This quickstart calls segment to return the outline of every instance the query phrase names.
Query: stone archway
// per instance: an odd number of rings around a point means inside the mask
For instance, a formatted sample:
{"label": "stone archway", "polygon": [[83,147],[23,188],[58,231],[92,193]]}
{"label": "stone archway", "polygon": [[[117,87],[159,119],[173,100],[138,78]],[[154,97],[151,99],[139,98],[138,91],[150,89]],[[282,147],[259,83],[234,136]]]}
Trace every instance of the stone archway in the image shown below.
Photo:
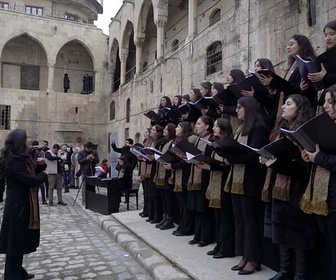
{"label": "stone archway", "polygon": [[121,71],[120,59],[119,46],[118,40],[115,38],[114,37],[112,44],[112,46],[110,54],[110,72],[112,76],[112,83],[111,88],[112,92],[118,90],[120,85]]}
{"label": "stone archway", "polygon": [[46,53],[43,45],[33,37],[26,33],[9,40],[5,45],[1,54],[2,74],[1,79],[3,88],[10,88],[30,90],[46,90],[48,86],[48,65]]}
{"label": "stone archway", "polygon": [[125,81],[127,82],[133,78],[136,72],[135,66],[136,64],[136,48],[134,42],[134,28],[132,22],[128,21],[127,22],[124,30],[122,42],[122,47],[125,51],[127,55],[126,64]]}
{"label": "stone archway", "polygon": [[54,76],[54,84],[53,89],[58,92],[63,92],[63,80],[64,74],[68,74],[70,81],[70,88],[68,92],[73,93],[84,93],[84,84],[83,77],[87,74],[88,79],[87,85],[88,93],[94,92],[94,78],[95,74],[94,69],[92,55],[89,50],[85,44],[78,40],[73,40],[68,42],[62,46],[57,55]]}

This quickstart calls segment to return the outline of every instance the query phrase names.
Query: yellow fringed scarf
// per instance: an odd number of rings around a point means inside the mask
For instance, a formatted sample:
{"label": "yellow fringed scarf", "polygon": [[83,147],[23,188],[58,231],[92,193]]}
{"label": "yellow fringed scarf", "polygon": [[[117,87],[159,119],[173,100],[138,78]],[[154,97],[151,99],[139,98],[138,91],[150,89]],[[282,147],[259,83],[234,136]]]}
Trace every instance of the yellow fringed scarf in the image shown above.
{"label": "yellow fringed scarf", "polygon": [[[225,185],[224,189],[226,192],[230,192],[236,194],[244,194],[244,185],[243,185],[245,169],[245,164],[236,164],[231,166],[231,169],[228,177],[229,179]],[[248,136],[242,136],[241,134],[242,126],[240,126],[237,130],[237,131],[234,138],[235,139],[240,143],[245,144],[247,144]]]}
{"label": "yellow fringed scarf", "polygon": [[[187,187],[188,191],[197,191],[201,190],[202,173],[202,169],[197,166],[198,165],[192,164],[191,167],[191,171],[188,182],[188,186]],[[200,139],[201,137],[199,137],[194,145],[201,151],[203,155],[205,151],[207,145],[205,141],[200,141]],[[202,137],[202,138],[206,140],[208,140],[210,136],[210,134]]]}
{"label": "yellow fringed scarf", "polygon": [[328,207],[327,203],[328,191],[328,187],[330,175],[329,171],[319,166],[314,165],[311,172],[310,180],[308,184],[307,188],[300,202],[300,207],[302,211],[308,214],[315,214],[324,216],[328,216]]}
{"label": "yellow fringed scarf", "polygon": [[[162,163],[158,162],[157,161],[157,166],[156,173],[154,177],[153,182],[158,186],[164,186],[165,184],[166,169],[164,168]],[[168,151],[169,148],[172,142],[172,140],[171,140],[164,144],[162,151],[163,154]]]}
{"label": "yellow fringed scarf", "polygon": [[[221,208],[221,187],[222,181],[221,183],[222,177],[222,171],[211,171],[210,175],[210,179],[208,187],[206,191],[206,197],[209,201],[209,207],[214,208]],[[223,161],[223,158],[219,156],[213,152],[211,156],[217,160],[222,161]]]}

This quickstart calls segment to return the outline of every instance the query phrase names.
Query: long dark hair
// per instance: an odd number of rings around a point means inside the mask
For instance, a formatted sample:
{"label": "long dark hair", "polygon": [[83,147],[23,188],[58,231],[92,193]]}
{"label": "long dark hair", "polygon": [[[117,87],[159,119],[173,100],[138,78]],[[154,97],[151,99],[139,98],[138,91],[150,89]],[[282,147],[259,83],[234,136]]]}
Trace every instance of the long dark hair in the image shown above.
{"label": "long dark hair", "polygon": [[182,97],[181,95],[176,95],[175,94],[174,99],[177,98],[178,100],[178,104],[176,105],[171,105],[173,106],[177,106],[177,107],[181,105]]}
{"label": "long dark hair", "polygon": [[314,112],[311,103],[307,97],[299,94],[292,94],[294,95],[289,95],[286,100],[290,99],[291,98],[297,107],[297,111],[295,116],[294,117],[291,122],[288,122],[288,121],[284,119],[280,119],[271,133],[270,138],[271,142],[272,140],[273,142],[279,133],[281,127],[291,130],[294,130],[314,116]]}
{"label": "long dark hair", "polygon": [[162,96],[160,100],[164,98],[166,101],[166,106],[163,107],[160,103],[159,109],[161,109],[165,107],[167,107],[171,108],[172,106],[170,98],[167,96]]}
{"label": "long dark hair", "polygon": [[[307,37],[303,35],[299,34],[296,34],[292,36],[291,39],[294,39],[298,44],[300,48],[299,55],[303,58],[309,59],[313,59],[317,57],[316,56],[314,49],[311,44],[311,43]],[[288,58],[289,62],[289,66],[290,65],[295,61],[295,58],[291,57]]]}
{"label": "long dark hair", "polygon": [[212,118],[208,116],[202,116],[198,118],[200,119],[198,120],[200,120],[206,125],[208,125],[207,131],[211,133],[213,132],[213,130],[214,122]]}
{"label": "long dark hair", "polygon": [[212,87],[218,91],[218,94],[221,93],[225,92],[224,91],[224,86],[223,84],[218,82],[214,82],[212,85]]}
{"label": "long dark hair", "polygon": [[232,134],[233,130],[229,120],[224,118],[219,118],[214,122],[217,122],[217,124],[220,129],[220,138],[221,140],[232,136]]}
{"label": "long dark hair", "polygon": [[143,141],[143,145],[146,146],[148,146],[153,140],[153,139],[150,135],[150,131],[151,129],[150,128],[146,128],[147,132],[148,130],[149,135],[148,139],[144,139]]}
{"label": "long dark hair", "polygon": [[[334,20],[329,22],[324,26],[323,31],[324,33],[325,31],[326,30],[324,29],[329,28],[333,30],[336,31],[336,20]],[[334,46],[333,48],[335,48]]]}
{"label": "long dark hair", "polygon": [[186,139],[193,134],[193,132],[191,124],[189,122],[183,121],[185,122],[181,122],[177,125],[180,126],[182,129],[183,134],[182,137],[176,137],[175,143],[176,142],[177,142],[181,140],[182,139]]}
{"label": "long dark hair", "polygon": [[242,134],[243,136],[247,136],[250,132],[254,124],[257,122],[265,126],[262,116],[260,113],[259,105],[255,98],[253,97],[241,97],[236,103],[245,109],[245,114],[244,119],[242,125]]}
{"label": "long dark hair", "polygon": [[31,165],[33,165],[33,163],[30,159],[28,152],[27,141],[27,134],[25,130],[21,129],[14,129],[7,135],[4,148],[1,151],[1,156],[0,165],[1,173],[3,176],[5,171],[6,165],[6,161],[7,157],[11,154],[15,154],[24,157],[26,162],[30,164]]}
{"label": "long dark hair", "polygon": [[212,86],[210,82],[206,81],[207,82],[203,82],[200,84],[205,90],[206,88],[207,94],[203,95],[206,96],[211,96],[211,86]]}
{"label": "long dark hair", "polygon": [[263,69],[267,69],[274,73],[275,73],[275,70],[273,65],[271,61],[272,60],[270,60],[266,58],[259,58],[255,61],[256,62],[254,63],[259,62],[260,67]]}
{"label": "long dark hair", "polygon": [[165,138],[165,139],[167,142],[171,140],[175,137],[175,131],[176,125],[172,123],[168,123],[166,126],[168,133],[167,137],[166,135]]}
{"label": "long dark hair", "polygon": [[192,102],[194,102],[194,103],[203,97],[202,96],[202,95],[199,88],[192,88],[191,90],[195,93],[196,97],[196,100]]}
{"label": "long dark hair", "polygon": [[157,132],[157,136],[155,140],[154,138],[154,141],[155,145],[159,142],[163,141],[163,132],[164,128],[161,126],[157,124],[156,124],[152,127],[156,127],[155,128]]}
{"label": "long dark hair", "polygon": [[119,158],[120,161],[121,159],[124,163],[121,167],[118,162],[118,165],[117,163],[116,170],[118,170],[118,171],[122,169],[125,170],[129,167],[131,167],[128,159],[125,155],[121,155]]}
{"label": "long dark hair", "polygon": [[243,71],[239,69],[231,69],[230,71],[230,75],[233,79],[233,80],[232,84],[236,84],[241,82],[246,79],[245,75]]}

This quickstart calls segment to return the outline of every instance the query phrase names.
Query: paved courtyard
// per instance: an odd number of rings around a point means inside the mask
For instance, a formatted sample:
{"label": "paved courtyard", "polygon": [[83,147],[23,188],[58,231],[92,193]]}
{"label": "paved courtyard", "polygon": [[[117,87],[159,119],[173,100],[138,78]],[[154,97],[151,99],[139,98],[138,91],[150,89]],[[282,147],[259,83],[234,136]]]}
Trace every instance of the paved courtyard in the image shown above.
{"label": "paved courtyard", "polygon": [[[104,279],[115,280],[138,279],[143,280],[152,279],[127,252],[106,233],[98,225],[95,221],[97,214],[89,210],[85,210],[81,205],[80,198],[73,207],[72,204],[77,190],[72,189],[69,194],[64,194],[64,201],[69,204],[66,206],[58,206],[52,207],[40,204],[41,220],[41,242],[40,246],[36,252],[25,257],[24,261],[24,265],[28,272],[36,275],[35,279],[41,279],[46,280],[51,279],[55,280],[62,279],[66,280],[85,279]],[[0,254],[0,278],[3,278],[5,256]],[[131,198],[130,210],[135,208],[135,198]],[[120,211],[126,211],[126,204],[121,203]],[[1,205],[0,215],[2,218],[2,213],[3,203]]]}

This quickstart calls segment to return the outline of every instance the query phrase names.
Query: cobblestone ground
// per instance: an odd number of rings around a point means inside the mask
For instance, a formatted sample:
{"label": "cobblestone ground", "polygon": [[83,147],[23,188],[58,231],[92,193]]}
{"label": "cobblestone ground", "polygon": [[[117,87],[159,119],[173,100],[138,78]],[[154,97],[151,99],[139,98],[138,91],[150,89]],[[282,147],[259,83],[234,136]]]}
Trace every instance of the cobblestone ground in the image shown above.
{"label": "cobblestone ground", "polygon": [[[56,280],[60,279],[69,280],[81,279],[116,280],[140,279],[143,280],[152,279],[138,264],[135,260],[101,229],[98,226],[94,221],[94,216],[98,214],[82,208],[80,199],[74,206],[71,205],[77,190],[71,190],[70,194],[64,195],[64,201],[69,204],[66,206],[59,205],[52,207],[44,205],[40,205],[41,219],[41,242],[40,246],[36,252],[28,255],[24,258],[24,265],[28,272],[36,274],[35,279],[40,279],[47,280],[51,279]],[[3,278],[5,256],[0,254],[0,278]],[[3,203],[1,205],[0,216],[2,219],[2,213]],[[122,205],[121,212],[125,206]],[[134,209],[133,205],[129,206]]]}

